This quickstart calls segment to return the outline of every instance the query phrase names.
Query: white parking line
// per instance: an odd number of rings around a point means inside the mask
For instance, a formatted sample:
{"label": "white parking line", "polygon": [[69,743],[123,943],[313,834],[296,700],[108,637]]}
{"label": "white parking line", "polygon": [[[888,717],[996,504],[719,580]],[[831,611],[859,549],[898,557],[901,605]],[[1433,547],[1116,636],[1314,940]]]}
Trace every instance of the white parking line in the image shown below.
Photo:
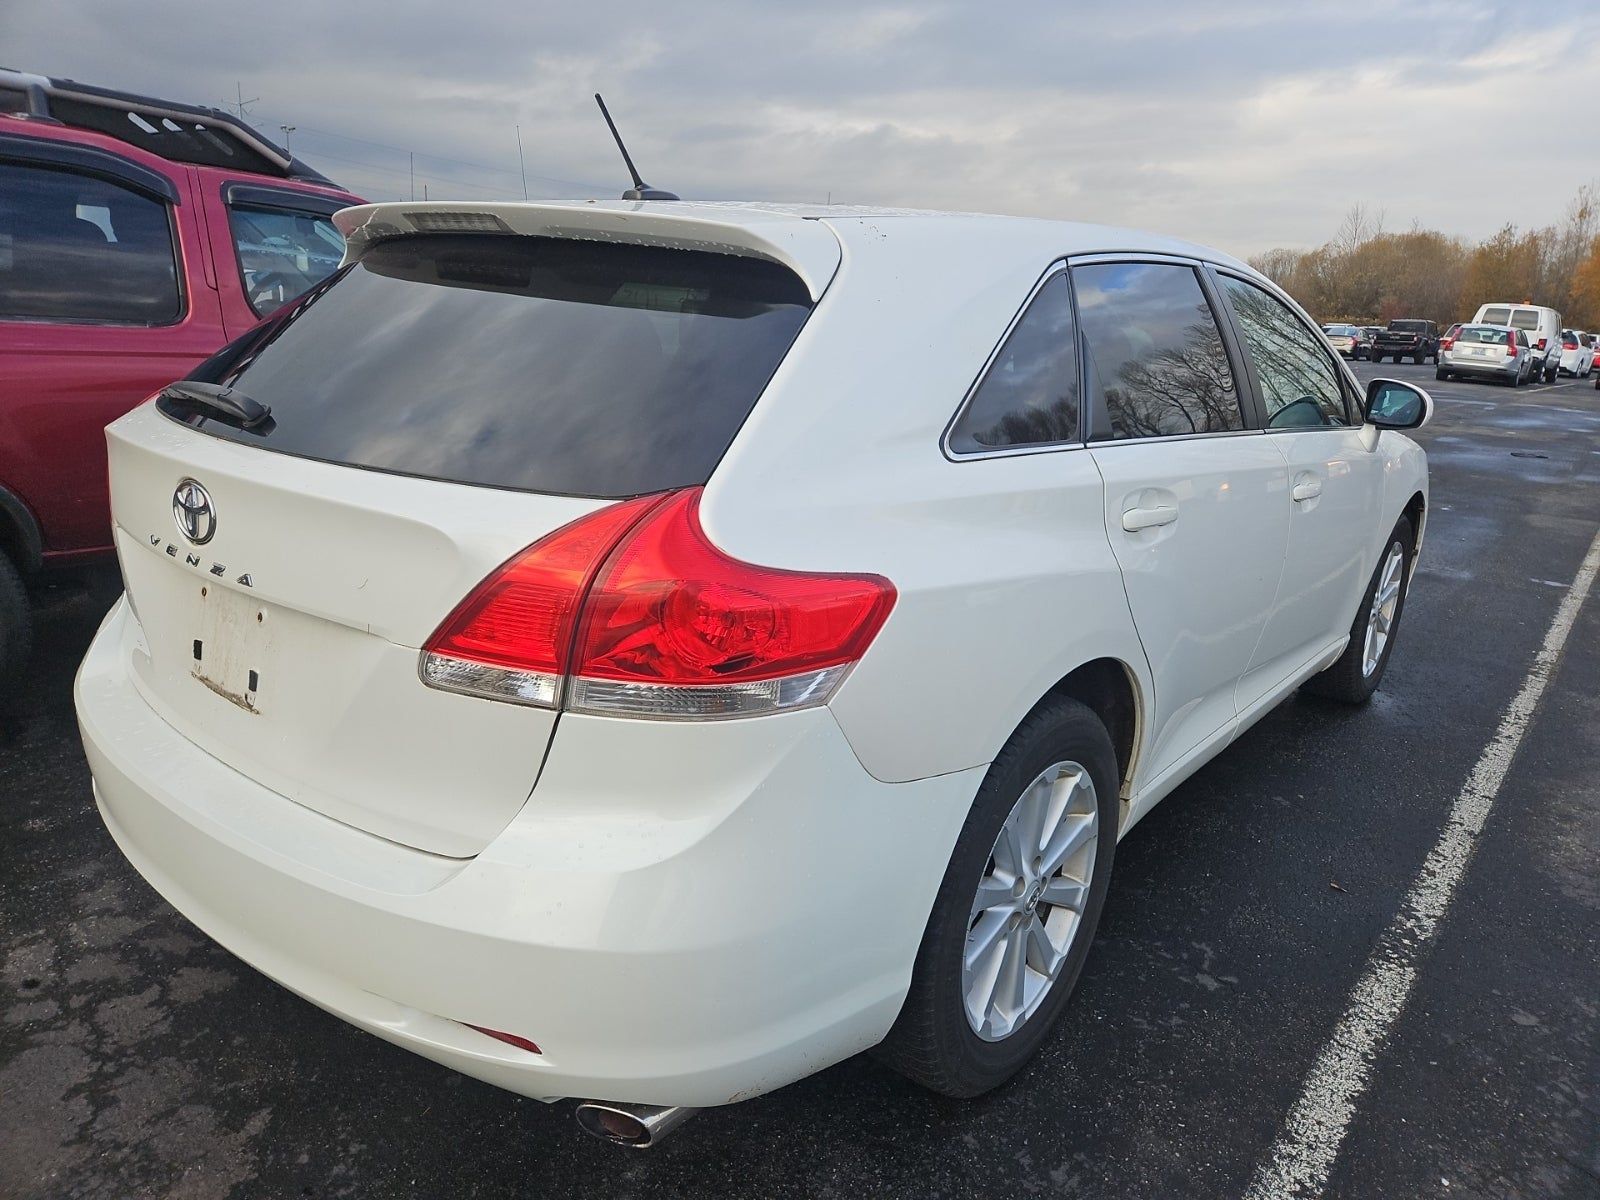
{"label": "white parking line", "polygon": [[1321,1195],[1359,1102],[1369,1083],[1376,1054],[1402,1011],[1417,977],[1419,961],[1431,943],[1452,900],[1533,713],[1551,677],[1577,615],[1600,568],[1600,536],[1597,532],[1525,679],[1450,810],[1447,821],[1394,918],[1371,955],[1330,1040],[1324,1045],[1266,1160],[1257,1171],[1246,1195],[1247,1200],[1284,1200]]}

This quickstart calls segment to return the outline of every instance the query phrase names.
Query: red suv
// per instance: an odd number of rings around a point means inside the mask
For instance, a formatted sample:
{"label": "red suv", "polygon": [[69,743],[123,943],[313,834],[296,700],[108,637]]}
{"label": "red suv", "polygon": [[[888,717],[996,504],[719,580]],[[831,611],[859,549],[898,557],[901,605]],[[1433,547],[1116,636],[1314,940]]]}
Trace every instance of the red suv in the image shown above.
{"label": "red suv", "polygon": [[103,427],[337,268],[344,248],[330,218],[335,211],[362,201],[288,155],[243,122],[223,112],[0,69],[0,682],[27,654],[30,620],[23,582],[40,571],[105,561],[112,551]]}

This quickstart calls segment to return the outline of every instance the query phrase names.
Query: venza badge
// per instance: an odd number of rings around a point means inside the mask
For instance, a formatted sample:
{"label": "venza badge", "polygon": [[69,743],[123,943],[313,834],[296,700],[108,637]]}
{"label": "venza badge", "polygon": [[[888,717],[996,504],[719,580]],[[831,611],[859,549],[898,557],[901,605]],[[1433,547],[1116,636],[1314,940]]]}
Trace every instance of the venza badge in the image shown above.
{"label": "venza badge", "polygon": [[208,543],[215,533],[216,516],[211,497],[204,487],[193,478],[184,478],[174,492],[172,505],[174,517],[180,531],[188,541],[196,545]]}

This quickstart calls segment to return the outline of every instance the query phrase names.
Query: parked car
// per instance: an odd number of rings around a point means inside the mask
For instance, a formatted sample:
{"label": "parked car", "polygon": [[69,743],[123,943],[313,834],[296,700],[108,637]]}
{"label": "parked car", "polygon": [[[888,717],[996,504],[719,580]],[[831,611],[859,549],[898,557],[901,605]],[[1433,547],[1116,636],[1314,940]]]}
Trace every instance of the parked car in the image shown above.
{"label": "parked car", "polygon": [[1481,305],[1474,319],[1475,323],[1505,325],[1526,331],[1534,353],[1535,375],[1547,383],[1553,383],[1557,377],[1560,364],[1562,319],[1558,310],[1543,306],[1497,302]]}
{"label": "parked car", "polygon": [[1586,377],[1591,373],[1596,352],[1592,336],[1585,331],[1563,330],[1562,335],[1559,370],[1575,377]]}
{"label": "parked car", "polygon": [[344,1019],[453,1068],[533,1098],[581,1097],[585,1128],[629,1145],[649,1144],[692,1109],[754,1097],[867,1048],[934,1091],[970,1097],[1006,1081],[1038,1048],[1080,975],[1105,900],[1117,840],[1190,773],[1298,687],[1360,704],[1383,679],[1426,523],[1427,460],[1404,434],[1432,412],[1426,392],[1389,379],[1360,386],[1301,308],[1242,261],[1169,238],[1067,223],[833,208],[625,203],[434,204],[371,205],[338,214],[352,265],[108,430],[113,508],[128,593],[99,631],[77,678],[76,705],[105,823],[134,866],[197,925],[251,964]]}
{"label": "parked car", "polygon": [[1532,376],[1535,369],[1535,358],[1525,331],[1502,325],[1469,324],[1462,327],[1450,347],[1442,350],[1435,377],[1443,381],[1458,376],[1493,380],[1516,387]]}
{"label": "parked car", "polygon": [[335,210],[360,202],[226,113],[0,69],[0,678],[10,675],[27,655],[30,616],[23,583],[36,574],[110,562],[112,539],[106,487],[104,426],[335,268],[343,241],[330,220]]}
{"label": "parked car", "polygon": [[1370,352],[1370,348],[1375,341],[1382,328],[1378,326],[1362,326],[1362,331]]}
{"label": "parked car", "polygon": [[1396,319],[1389,322],[1387,327],[1378,334],[1370,349],[1370,361],[1380,362],[1386,357],[1393,357],[1397,364],[1404,356],[1419,364],[1430,358],[1436,365],[1439,360],[1439,340],[1437,323],[1421,319]]}
{"label": "parked car", "polygon": [[1330,343],[1342,356],[1357,360],[1367,356],[1370,347],[1363,330],[1359,327],[1347,324],[1330,324],[1322,327]]}

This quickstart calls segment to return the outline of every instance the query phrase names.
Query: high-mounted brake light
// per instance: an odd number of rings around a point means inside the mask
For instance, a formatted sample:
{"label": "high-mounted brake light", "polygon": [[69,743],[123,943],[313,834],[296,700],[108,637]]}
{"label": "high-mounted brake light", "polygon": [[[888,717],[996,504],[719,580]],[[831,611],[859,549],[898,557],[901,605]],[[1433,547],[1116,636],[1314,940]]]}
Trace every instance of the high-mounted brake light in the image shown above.
{"label": "high-mounted brake light", "polygon": [[897,597],[893,584],[877,575],[799,572],[758,566],[729,557],[712,544],[698,521],[700,488],[613,505],[557,531],[512,559],[468,596],[423,649],[421,676],[430,686],[497,699],[598,714],[687,719],[751,716],[824,703],[877,635]]}

